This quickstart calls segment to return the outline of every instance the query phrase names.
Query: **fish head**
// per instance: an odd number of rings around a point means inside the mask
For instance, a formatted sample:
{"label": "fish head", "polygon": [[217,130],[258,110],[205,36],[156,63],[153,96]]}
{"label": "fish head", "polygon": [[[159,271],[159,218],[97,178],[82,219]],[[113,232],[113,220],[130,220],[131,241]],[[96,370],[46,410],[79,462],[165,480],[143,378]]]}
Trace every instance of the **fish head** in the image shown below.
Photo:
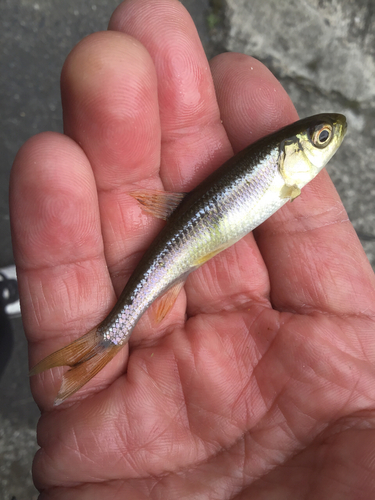
{"label": "fish head", "polygon": [[322,170],[335,153],[341,144],[345,135],[347,128],[346,119],[344,115],[333,113],[328,113],[313,116],[301,121],[296,124],[297,129],[293,135],[284,139],[281,143],[279,165],[280,171],[285,181],[286,185],[302,188]]}

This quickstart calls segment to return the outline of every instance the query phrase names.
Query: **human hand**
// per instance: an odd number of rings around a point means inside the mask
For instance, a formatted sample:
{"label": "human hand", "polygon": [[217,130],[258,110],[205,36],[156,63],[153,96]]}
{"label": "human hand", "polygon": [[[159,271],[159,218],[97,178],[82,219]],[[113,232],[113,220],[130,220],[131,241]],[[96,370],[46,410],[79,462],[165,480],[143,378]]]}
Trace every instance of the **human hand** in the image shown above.
{"label": "human hand", "polygon": [[[37,437],[41,448],[34,462],[35,480],[45,499],[83,499],[270,498],[369,499],[375,493],[375,401],[374,338],[375,280],[369,264],[327,173],[323,171],[292,204],[288,204],[251,234],[192,274],[169,316],[156,327],[146,313],[134,331],[129,344],[93,380],[59,407],[53,407],[63,368],[45,372],[32,380],[33,394],[42,411]],[[65,135],[43,133],[26,142],[15,160],[11,183],[11,204],[14,241],[25,329],[30,345],[30,366],[90,329],[106,316],[140,257],[161,228],[161,222],[143,213],[128,192],[141,187],[187,192],[235,152],[298,117],[284,89],[261,63],[247,56],[227,53],[215,58],[209,67],[190,16],[178,2],[167,0],[132,0],[120,5],[112,18],[109,31],[92,35],[81,42],[69,56],[61,74]]]}

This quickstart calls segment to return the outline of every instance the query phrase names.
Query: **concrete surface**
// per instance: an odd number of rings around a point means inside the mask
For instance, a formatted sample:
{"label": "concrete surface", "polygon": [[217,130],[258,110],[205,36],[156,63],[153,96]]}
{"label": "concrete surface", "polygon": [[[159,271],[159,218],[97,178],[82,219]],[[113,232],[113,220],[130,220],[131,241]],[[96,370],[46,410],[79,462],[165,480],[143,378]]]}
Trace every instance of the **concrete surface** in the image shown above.
{"label": "concrete surface", "polygon": [[301,117],[327,111],[342,112],[348,118],[348,133],[343,146],[330,162],[327,168],[338,190],[350,218],[360,237],[371,263],[375,267],[375,146],[375,2],[359,0],[353,2],[349,0],[296,0],[285,2],[274,0],[228,0],[227,21],[229,32],[224,44],[227,50],[247,53],[263,61],[279,79],[291,97]]}
{"label": "concrete surface", "polygon": [[[371,239],[375,232],[375,175],[374,166],[375,114],[375,3],[370,1],[332,0],[306,0],[282,2],[275,0],[211,0],[183,0],[196,22],[207,54],[211,57],[223,49],[246,52],[260,59],[275,73],[291,96],[301,116],[324,111],[342,112],[348,116],[350,131],[343,147],[330,164],[329,169],[355,227],[360,233],[370,260],[375,264],[375,244]],[[0,0],[0,138],[0,267],[12,263],[7,196],[7,189],[10,167],[17,150],[29,136],[45,130],[62,131],[59,89],[59,76],[64,59],[73,46],[84,36],[95,31],[105,29],[110,15],[119,2],[114,0]],[[0,381],[0,500],[32,500],[38,497],[32,483],[30,469],[33,455],[37,449],[35,429],[39,413],[29,391],[27,375],[27,350],[20,319],[12,320],[14,346],[12,357]]]}

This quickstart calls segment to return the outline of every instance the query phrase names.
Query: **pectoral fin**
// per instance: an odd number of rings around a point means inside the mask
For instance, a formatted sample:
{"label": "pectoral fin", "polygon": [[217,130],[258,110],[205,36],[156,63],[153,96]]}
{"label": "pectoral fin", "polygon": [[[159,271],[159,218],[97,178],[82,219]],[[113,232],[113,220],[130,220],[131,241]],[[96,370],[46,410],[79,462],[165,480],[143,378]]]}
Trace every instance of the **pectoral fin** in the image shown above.
{"label": "pectoral fin", "polygon": [[295,185],[291,186],[284,185],[283,189],[282,187],[281,196],[283,198],[290,198],[291,202],[292,201],[299,196],[300,196],[302,190]]}
{"label": "pectoral fin", "polygon": [[187,193],[182,193],[168,192],[156,190],[138,190],[129,192],[128,194],[137,200],[142,205],[142,209],[146,212],[149,213],[155,217],[166,220],[180,203]]}
{"label": "pectoral fin", "polygon": [[294,161],[291,160],[296,154],[299,150],[298,143],[284,141],[282,148],[280,152],[279,161],[279,169],[285,183],[281,191],[281,198],[289,198],[291,202],[301,194],[300,188],[296,185],[291,185],[292,179],[289,178],[286,159],[289,158],[289,162],[293,165]]}

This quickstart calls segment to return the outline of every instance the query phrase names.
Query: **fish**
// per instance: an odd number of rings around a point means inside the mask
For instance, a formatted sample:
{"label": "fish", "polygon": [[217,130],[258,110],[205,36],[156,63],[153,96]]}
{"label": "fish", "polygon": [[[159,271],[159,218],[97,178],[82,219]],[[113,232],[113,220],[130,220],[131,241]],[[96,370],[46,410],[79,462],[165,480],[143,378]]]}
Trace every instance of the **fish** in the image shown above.
{"label": "fish", "polygon": [[299,120],[259,140],[236,154],[211,174],[189,193],[172,193],[154,190],[136,190],[129,193],[146,212],[167,221],[165,225],[139,262],[110,313],[94,328],[73,342],[42,359],[30,372],[30,377],[57,366],[70,366],[63,376],[61,386],[54,403],[58,405],[77,391],[99,372],[119,351],[127,343],[136,324],[151,304],[155,303],[155,322],[161,322],[172,308],[189,274],[219,253],[235,243],[262,223],[289,201],[294,201],[301,193],[301,189],[321,171],[340,146],[347,130],[345,115],[334,113],[323,113]]}

